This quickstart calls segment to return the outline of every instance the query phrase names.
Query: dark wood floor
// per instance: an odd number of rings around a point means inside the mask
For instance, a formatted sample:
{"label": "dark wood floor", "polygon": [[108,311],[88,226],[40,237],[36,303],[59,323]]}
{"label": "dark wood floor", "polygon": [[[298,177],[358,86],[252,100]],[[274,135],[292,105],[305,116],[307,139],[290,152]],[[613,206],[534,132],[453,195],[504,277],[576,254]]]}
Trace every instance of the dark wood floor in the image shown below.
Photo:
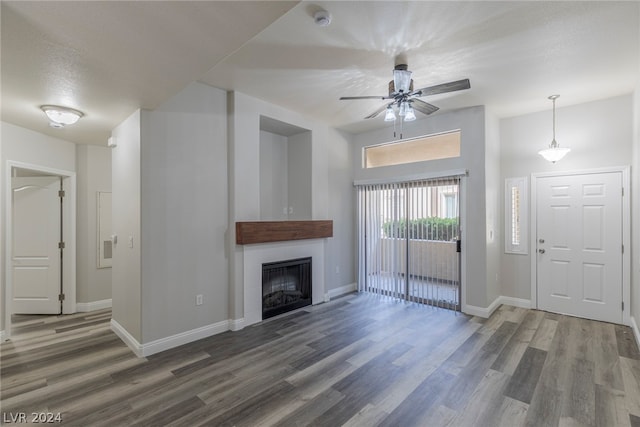
{"label": "dark wood floor", "polygon": [[3,420],[22,412],[60,412],[63,426],[190,426],[201,425],[224,426],[341,426],[640,426],[640,356],[630,328],[531,310],[502,306],[487,320],[415,304],[398,302],[366,294],[353,294],[338,300],[281,316],[237,332],[228,332],[146,358],[136,358],[109,329],[110,310],[62,317],[19,316],[15,319],[14,340],[1,345],[1,400]]}

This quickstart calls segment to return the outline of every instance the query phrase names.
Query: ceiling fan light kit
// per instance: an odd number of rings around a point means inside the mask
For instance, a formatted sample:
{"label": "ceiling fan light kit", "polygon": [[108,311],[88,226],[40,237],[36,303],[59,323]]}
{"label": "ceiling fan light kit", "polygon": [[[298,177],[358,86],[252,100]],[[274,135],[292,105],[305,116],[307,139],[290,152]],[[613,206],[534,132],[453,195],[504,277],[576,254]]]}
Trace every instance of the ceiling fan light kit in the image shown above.
{"label": "ceiling fan light kit", "polygon": [[388,95],[380,96],[367,96],[341,97],[340,100],[374,99],[385,100],[392,100],[364,118],[366,119],[375,118],[385,110],[384,122],[394,122],[394,130],[395,128],[396,113],[394,109],[397,109],[397,114],[400,118],[400,124],[406,121],[412,121],[416,120],[415,110],[428,116],[440,108],[416,98],[425,96],[439,94],[461,90],[470,89],[470,83],[468,79],[460,80],[422,88],[414,90],[412,77],[412,73],[406,64],[398,64],[394,67],[393,74],[393,80],[390,81],[388,87]]}
{"label": "ceiling fan light kit", "polygon": [[54,128],[62,128],[68,125],[74,124],[85,115],[81,111],[66,107],[51,105],[43,105],[39,108],[46,114],[50,121],[50,126]]}
{"label": "ceiling fan light kit", "polygon": [[390,105],[386,107],[386,112],[385,116],[384,121],[389,122],[394,121],[396,120],[396,116],[393,109],[391,105]]}
{"label": "ceiling fan light kit", "polygon": [[553,106],[553,134],[552,141],[548,148],[539,151],[538,154],[542,156],[546,160],[552,163],[555,163],[563,158],[567,154],[571,151],[570,148],[560,147],[556,140],[555,135],[555,100],[561,95],[552,95],[547,98],[552,100]]}

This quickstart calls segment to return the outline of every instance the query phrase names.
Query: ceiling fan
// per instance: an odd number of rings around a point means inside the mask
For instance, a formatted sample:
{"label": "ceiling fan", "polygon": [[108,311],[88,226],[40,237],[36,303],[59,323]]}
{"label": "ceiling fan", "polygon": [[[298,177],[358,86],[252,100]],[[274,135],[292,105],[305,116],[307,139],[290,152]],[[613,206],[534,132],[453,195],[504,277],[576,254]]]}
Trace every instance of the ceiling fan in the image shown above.
{"label": "ceiling fan", "polygon": [[440,108],[416,98],[425,96],[451,92],[470,88],[470,84],[469,79],[465,79],[436,85],[422,88],[414,90],[411,74],[406,64],[397,64],[393,71],[393,80],[389,82],[389,94],[386,96],[367,96],[341,97],[340,100],[374,99],[387,100],[392,100],[364,118],[367,119],[374,118],[382,112],[386,110],[385,121],[395,121],[396,116],[393,107],[397,107],[399,116],[405,121],[410,121],[415,120],[414,110],[418,111],[426,115],[432,114]]}

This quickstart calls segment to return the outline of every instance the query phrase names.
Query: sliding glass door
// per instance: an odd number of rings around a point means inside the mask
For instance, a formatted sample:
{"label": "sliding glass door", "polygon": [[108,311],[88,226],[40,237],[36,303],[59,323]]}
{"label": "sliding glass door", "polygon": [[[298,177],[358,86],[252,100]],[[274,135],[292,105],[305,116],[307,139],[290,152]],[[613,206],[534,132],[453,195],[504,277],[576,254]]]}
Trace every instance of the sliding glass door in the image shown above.
{"label": "sliding glass door", "polygon": [[359,273],[358,282],[359,290],[457,310],[460,310],[460,273],[459,250],[460,231],[459,222],[459,177],[442,179],[386,184],[364,185],[358,187],[359,237]]}

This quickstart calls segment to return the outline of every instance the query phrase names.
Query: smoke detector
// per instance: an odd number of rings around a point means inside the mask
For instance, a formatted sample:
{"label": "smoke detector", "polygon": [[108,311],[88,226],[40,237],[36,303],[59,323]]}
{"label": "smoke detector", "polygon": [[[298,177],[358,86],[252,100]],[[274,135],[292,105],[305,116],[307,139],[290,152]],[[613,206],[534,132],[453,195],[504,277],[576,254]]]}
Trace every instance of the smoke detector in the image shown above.
{"label": "smoke detector", "polygon": [[331,22],[331,17],[330,13],[324,10],[321,10],[314,13],[314,22],[319,26],[324,27],[328,26]]}

